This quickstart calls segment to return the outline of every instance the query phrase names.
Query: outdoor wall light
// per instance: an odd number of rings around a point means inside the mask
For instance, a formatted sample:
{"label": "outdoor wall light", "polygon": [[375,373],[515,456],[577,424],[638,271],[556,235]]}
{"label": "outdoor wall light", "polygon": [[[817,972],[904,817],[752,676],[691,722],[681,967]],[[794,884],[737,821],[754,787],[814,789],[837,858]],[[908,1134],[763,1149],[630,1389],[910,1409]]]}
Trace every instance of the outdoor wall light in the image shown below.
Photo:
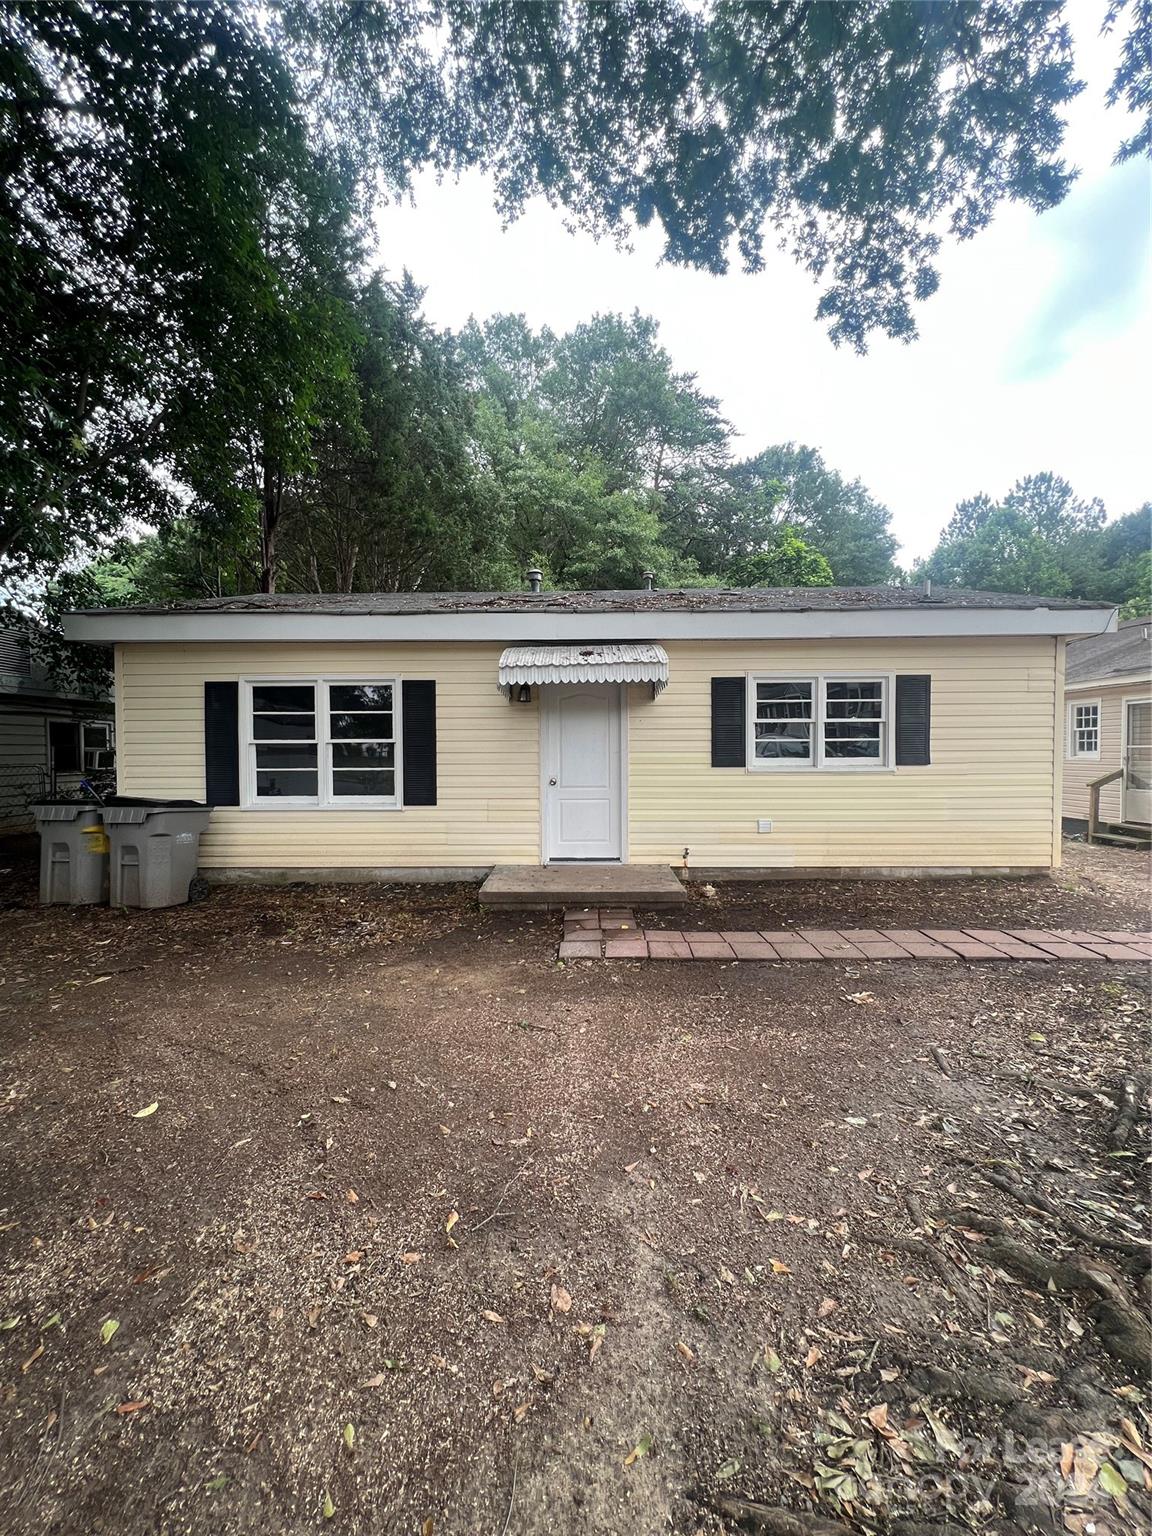
{"label": "outdoor wall light", "polygon": [[523,704],[530,704],[532,696],[530,685],[524,683],[520,685],[517,694],[517,701]]}

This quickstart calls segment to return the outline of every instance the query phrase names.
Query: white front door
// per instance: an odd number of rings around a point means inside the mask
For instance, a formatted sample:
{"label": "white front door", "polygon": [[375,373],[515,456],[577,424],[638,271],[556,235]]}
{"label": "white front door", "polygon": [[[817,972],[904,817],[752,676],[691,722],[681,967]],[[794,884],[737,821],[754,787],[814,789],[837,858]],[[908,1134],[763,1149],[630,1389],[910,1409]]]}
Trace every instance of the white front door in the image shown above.
{"label": "white front door", "polygon": [[543,705],[542,742],[544,861],[566,860],[610,861],[622,858],[622,763],[621,690],[619,684],[587,685],[548,685],[541,689]]}
{"label": "white front door", "polygon": [[1152,701],[1128,701],[1126,705],[1125,740],[1122,815],[1123,822],[1152,823]]}

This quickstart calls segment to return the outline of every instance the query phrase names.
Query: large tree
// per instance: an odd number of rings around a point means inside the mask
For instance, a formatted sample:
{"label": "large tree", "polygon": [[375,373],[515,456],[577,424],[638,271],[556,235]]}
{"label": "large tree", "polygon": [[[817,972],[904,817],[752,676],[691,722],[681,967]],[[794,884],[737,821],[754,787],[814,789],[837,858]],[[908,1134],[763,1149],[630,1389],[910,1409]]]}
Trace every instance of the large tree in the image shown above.
{"label": "large tree", "polygon": [[914,574],[961,587],[1091,599],[1121,605],[1138,614],[1149,610],[1149,550],[1152,544],[1152,505],[1108,523],[1103,502],[1079,497],[1068,482],[1049,472],[1023,477],[999,501],[984,493],[960,503],[942,532],[936,548],[916,569]]}
{"label": "large tree", "polygon": [[[350,349],[340,274],[355,220],[378,192],[405,188],[418,168],[490,170],[505,212],[542,193],[587,227],[624,235],[633,223],[660,222],[669,259],[722,271],[733,252],[755,269],[766,237],[784,243],[821,284],[820,310],[836,339],[861,346],[871,329],[913,335],[913,303],[933,290],[940,232],[963,238],[980,228],[1005,198],[1045,209],[1061,198],[1071,179],[1060,157],[1061,112],[1077,89],[1059,5],[979,0],[695,5],[683,0],[474,5],[473,0],[182,0],[166,4],[81,0],[29,0],[0,7],[0,554],[7,575],[42,576],[135,518],[168,517],[173,476],[187,475],[210,506],[258,498],[263,530],[262,582],[273,581],[287,482],[311,463],[310,439],[349,379]],[[1129,49],[1117,88],[1127,101],[1142,101],[1141,44]],[[238,492],[227,480],[243,462],[247,480]]]}

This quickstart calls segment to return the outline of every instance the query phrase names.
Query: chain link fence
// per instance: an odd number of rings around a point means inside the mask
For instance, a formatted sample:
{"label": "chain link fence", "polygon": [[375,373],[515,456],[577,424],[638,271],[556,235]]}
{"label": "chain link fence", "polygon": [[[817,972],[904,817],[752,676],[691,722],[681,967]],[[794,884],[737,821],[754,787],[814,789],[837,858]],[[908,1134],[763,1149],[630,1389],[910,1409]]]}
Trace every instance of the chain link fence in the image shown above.
{"label": "chain link fence", "polygon": [[45,799],[72,799],[93,803],[115,793],[115,774],[107,769],[86,775],[75,772],[54,774],[42,766],[0,764],[0,836],[33,832],[35,824],[29,807]]}

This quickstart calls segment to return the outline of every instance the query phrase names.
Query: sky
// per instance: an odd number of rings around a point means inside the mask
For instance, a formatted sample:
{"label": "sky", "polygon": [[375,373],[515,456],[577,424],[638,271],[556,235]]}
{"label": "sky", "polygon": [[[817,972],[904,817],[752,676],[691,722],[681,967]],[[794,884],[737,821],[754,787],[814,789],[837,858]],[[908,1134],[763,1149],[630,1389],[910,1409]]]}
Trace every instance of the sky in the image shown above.
{"label": "sky", "polygon": [[941,251],[939,291],[917,309],[920,338],[908,344],[874,337],[865,356],[834,347],[814,315],[819,291],[784,253],[768,252],[762,273],[713,275],[660,264],[660,232],[638,231],[629,250],[564,229],[563,215],[538,199],[507,229],[495,211],[490,184],[478,173],[454,182],[418,179],[411,200],[380,211],[377,259],[396,277],[405,266],[425,289],[424,313],[438,325],[458,329],[472,316],[522,312],[532,326],[564,331],[599,312],[640,310],[657,318],[662,341],[679,370],[694,372],[737,430],[736,453],[751,456],[773,442],[809,443],[847,478],[859,477],[888,508],[905,564],[929,552],[957,502],[980,492],[1002,496],[1020,476],[1049,469],[1065,477],[1082,497],[1100,497],[1113,518],[1152,498],[1152,393],[1148,385],[1152,316],[1152,264],[1149,259],[1152,171],[1145,160],[1113,166],[1114,149],[1133,129],[1123,110],[1104,106],[1116,41],[1097,36],[1104,0],[1075,0],[1068,6],[1086,89],[1069,108],[1065,153],[1081,175],[1062,205],[1039,216],[1018,203],[1003,208],[987,231]]}

